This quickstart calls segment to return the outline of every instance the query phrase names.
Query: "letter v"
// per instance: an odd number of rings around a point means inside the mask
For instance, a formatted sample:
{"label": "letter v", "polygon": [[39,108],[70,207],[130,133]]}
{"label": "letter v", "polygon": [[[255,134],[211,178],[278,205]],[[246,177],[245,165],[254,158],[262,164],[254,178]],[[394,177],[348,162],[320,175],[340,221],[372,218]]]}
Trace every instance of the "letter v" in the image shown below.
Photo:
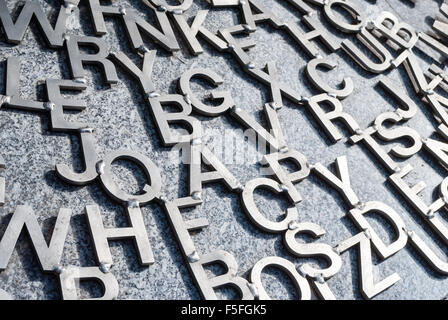
{"label": "letter v", "polygon": [[273,150],[272,152],[278,151],[284,147],[286,147],[286,143],[282,132],[282,128],[279,121],[277,112],[268,104],[264,104],[264,110],[272,133],[270,133],[264,128],[256,121],[245,111],[238,107],[231,108],[231,115],[233,116],[244,125],[252,129],[257,133],[259,141],[267,142]]}

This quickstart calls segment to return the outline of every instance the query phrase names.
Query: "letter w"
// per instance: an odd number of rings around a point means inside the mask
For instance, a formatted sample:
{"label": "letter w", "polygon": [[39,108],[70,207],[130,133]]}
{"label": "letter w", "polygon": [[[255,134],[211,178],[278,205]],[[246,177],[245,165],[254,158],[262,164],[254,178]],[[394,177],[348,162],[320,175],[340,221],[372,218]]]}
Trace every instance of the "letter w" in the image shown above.
{"label": "letter w", "polygon": [[6,268],[21,232],[25,226],[30,237],[41,266],[44,271],[52,271],[59,263],[61,258],[66,237],[70,221],[71,214],[71,210],[62,208],[60,209],[49,246],[47,245],[41,229],[31,207],[27,206],[18,206],[11,219],[0,243],[0,271]]}
{"label": "letter w", "polygon": [[63,43],[63,34],[65,30],[66,21],[70,13],[66,11],[65,7],[61,6],[54,30],[52,27],[40,5],[35,1],[26,1],[15,23],[13,22],[6,4],[6,0],[0,0],[0,20],[8,42],[17,44],[21,42],[30,23],[33,16],[34,15],[37,20],[38,24],[46,39],[49,45],[54,48],[57,47],[62,47]]}

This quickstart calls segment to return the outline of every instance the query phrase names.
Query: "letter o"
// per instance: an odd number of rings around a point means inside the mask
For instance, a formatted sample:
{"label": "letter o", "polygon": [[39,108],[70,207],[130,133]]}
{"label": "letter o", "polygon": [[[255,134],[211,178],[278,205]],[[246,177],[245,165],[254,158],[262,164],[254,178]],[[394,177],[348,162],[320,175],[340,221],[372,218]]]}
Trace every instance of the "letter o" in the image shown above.
{"label": "letter o", "polygon": [[255,264],[251,270],[249,277],[251,282],[257,287],[259,299],[262,300],[271,300],[264,288],[261,279],[261,274],[264,268],[271,266],[271,267],[275,267],[283,271],[290,277],[294,284],[297,290],[300,294],[300,300],[310,300],[311,296],[311,290],[307,280],[297,272],[295,266],[292,262],[280,257],[273,256],[269,257],[266,257],[260,260]]}
{"label": "letter o", "polygon": [[[335,0],[330,0],[324,7],[324,13],[330,23],[340,30],[347,33],[355,33],[359,31],[364,25],[365,21],[365,17],[363,13],[353,3],[349,1]],[[338,5],[341,7],[351,15],[358,23],[354,24],[346,23],[335,16],[333,6]]]}

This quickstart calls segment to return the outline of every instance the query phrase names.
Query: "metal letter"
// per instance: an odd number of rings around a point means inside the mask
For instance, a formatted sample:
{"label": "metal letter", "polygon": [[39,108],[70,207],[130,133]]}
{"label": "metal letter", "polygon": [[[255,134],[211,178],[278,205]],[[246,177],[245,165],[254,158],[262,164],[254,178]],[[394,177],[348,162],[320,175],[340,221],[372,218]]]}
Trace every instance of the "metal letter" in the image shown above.
{"label": "metal letter", "polygon": [[[200,139],[202,135],[202,129],[200,121],[190,115],[192,111],[192,105],[187,103],[182,95],[174,94],[159,96],[150,93],[148,98],[150,105],[150,109],[156,121],[157,128],[165,146],[171,146],[179,143],[188,142],[198,138]],[[174,134],[168,125],[171,123],[181,123],[186,124],[191,131],[191,134],[187,135]],[[163,105],[170,105],[170,104],[174,105],[181,109],[181,111],[175,112],[165,112],[163,109]]]}
{"label": "metal letter", "polygon": [[84,101],[75,99],[67,99],[61,95],[61,89],[70,90],[82,91],[86,89],[86,85],[69,80],[61,80],[47,79],[46,81],[47,95],[51,105],[50,109],[51,125],[53,131],[74,131],[78,132],[82,128],[91,127],[87,124],[78,122],[72,122],[64,120],[64,109],[83,111],[87,106]]}
{"label": "metal letter", "polygon": [[144,53],[143,60],[142,69],[136,66],[128,56],[123,52],[111,53],[112,57],[127,71],[137,80],[141,88],[145,94],[155,92],[155,88],[151,79],[152,72],[155,59],[156,55],[156,50],[152,50]]}
{"label": "metal letter", "polygon": [[[267,164],[273,175],[277,178],[279,182],[286,186],[290,192],[290,195],[294,203],[298,203],[302,201],[302,197],[296,189],[293,184],[301,181],[307,177],[310,173],[310,169],[307,163],[307,160],[304,155],[295,150],[288,150],[284,152],[278,152],[265,155],[263,157],[261,164]],[[292,172],[288,172],[283,169],[279,161],[285,160],[287,159],[293,161],[297,166],[299,168],[298,171]]]}
{"label": "metal letter", "polygon": [[88,0],[88,2],[93,23],[95,35],[99,36],[107,34],[107,31],[104,19],[105,15],[111,16],[112,15],[121,15],[119,7],[105,6],[101,5],[99,0]]}
{"label": "metal letter", "polygon": [[331,87],[318,75],[317,70],[318,66],[322,66],[329,70],[334,69],[337,65],[337,63],[333,62],[327,58],[315,58],[308,62],[305,70],[308,78],[315,87],[323,92],[332,94],[341,99],[344,99],[352,93],[354,89],[354,85],[352,79],[345,77],[342,82],[341,89],[335,89]]}
{"label": "metal letter", "polygon": [[47,244],[35,215],[31,207],[22,205],[17,207],[0,242],[0,271],[6,268],[17,241],[22,230],[26,228],[38,258],[41,267],[43,271],[53,271],[59,264],[63,251],[63,249],[69,226],[72,210],[61,208],[57,217],[49,246]]}
{"label": "metal letter", "polygon": [[380,60],[379,64],[374,62],[361,50],[356,47],[351,40],[347,39],[344,40],[341,45],[344,51],[357,63],[364,69],[373,73],[382,73],[392,66],[392,61],[393,59],[391,54],[366,28],[362,28],[360,32],[356,36],[360,42],[364,44],[366,48]]}
{"label": "metal letter", "polygon": [[374,126],[370,126],[364,130],[358,130],[357,133],[349,138],[349,141],[354,144],[363,141],[367,147],[376,157],[389,171],[393,172],[400,169],[398,165],[389,155],[378,142],[374,139],[372,135],[376,133],[378,128]]}
{"label": "metal letter", "polygon": [[179,45],[176,39],[167,16],[165,12],[159,11],[155,11],[156,19],[162,30],[162,33],[144,19],[135,13],[128,13],[123,16],[126,31],[133,47],[137,50],[145,49],[145,48],[141,34],[139,30],[141,31],[163,47],[165,49],[172,52],[180,49]]}
{"label": "metal letter", "polygon": [[75,172],[66,165],[64,164],[56,164],[56,167],[55,167],[57,175],[63,180],[69,183],[77,185],[84,185],[96,179],[98,173],[96,169],[97,159],[97,154],[95,148],[95,143],[94,136],[91,130],[88,128],[85,130],[81,129],[79,134],[81,143],[82,151],[82,156],[84,163],[84,171],[79,173]]}
{"label": "metal letter", "polygon": [[63,300],[79,300],[77,289],[79,279],[94,279],[100,282],[104,290],[103,296],[99,298],[87,299],[85,300],[112,300],[117,298],[119,291],[118,283],[114,275],[110,272],[104,273],[97,267],[81,267],[69,266],[71,267],[64,268],[62,272],[59,276]]}
{"label": "metal letter", "polygon": [[[325,3],[324,8],[324,13],[329,22],[337,28],[342,31],[348,33],[356,33],[361,29],[365,22],[365,17],[361,10],[357,8],[355,4],[348,0],[330,0]],[[350,14],[357,23],[353,24],[342,21],[334,15],[333,10],[333,6],[338,6],[343,9]]]}
{"label": "metal letter", "polygon": [[235,26],[224,29],[219,30],[218,33],[228,44],[229,49],[232,50],[233,54],[241,65],[245,68],[254,67],[253,63],[251,63],[251,59],[248,54],[244,51],[256,45],[254,41],[249,39],[237,41],[233,35],[238,34],[244,33],[246,34],[250,32],[242,25],[235,25]]}
{"label": "metal letter", "polygon": [[217,116],[227,111],[227,110],[235,105],[230,93],[227,91],[218,91],[214,90],[210,94],[211,99],[222,99],[222,103],[217,106],[210,106],[205,104],[199,99],[196,96],[193,92],[190,86],[190,82],[193,77],[196,77],[210,81],[215,87],[223,83],[222,77],[212,70],[203,68],[193,69],[185,71],[179,80],[179,87],[181,92],[192,105],[194,110],[203,115],[210,116]]}
{"label": "metal letter", "polygon": [[297,272],[294,264],[287,260],[283,258],[275,256],[269,256],[271,257],[266,257],[260,260],[255,264],[251,270],[249,278],[252,284],[257,288],[258,294],[260,300],[269,300],[271,299],[265,290],[262,283],[261,278],[261,274],[263,270],[267,267],[275,267],[285,272],[289,276],[297,290],[300,296],[300,300],[311,300],[311,290],[307,280]]}
{"label": "metal letter", "polygon": [[336,247],[338,251],[342,253],[350,248],[359,244],[359,256],[360,264],[359,271],[361,275],[360,280],[361,293],[368,299],[372,299],[373,297],[386,290],[400,280],[402,279],[400,277],[396,272],[376,283],[374,281],[371,246],[371,242],[364,232],[361,232],[356,235],[342,242]]}
{"label": "metal letter", "polygon": [[21,109],[28,111],[45,111],[45,109],[42,102],[22,99],[19,95],[20,77],[21,74],[20,69],[20,59],[17,57],[10,57],[7,59],[6,82],[6,96],[9,100],[6,106],[14,108]]}
{"label": "metal letter", "polygon": [[242,194],[242,201],[245,211],[256,226],[261,229],[268,232],[275,233],[288,230],[290,223],[295,222],[298,218],[298,210],[294,207],[288,209],[282,221],[272,221],[266,218],[259,210],[254,200],[254,190],[261,187],[274,192],[278,194],[285,191],[289,193],[289,190],[282,188],[282,186],[274,180],[266,178],[257,178],[252,180],[251,180],[245,184]]}
{"label": "metal letter", "polygon": [[[379,33],[385,36],[404,49],[409,49],[413,47],[417,41],[418,37],[414,29],[408,24],[403,22],[399,22],[397,18],[391,13],[387,11],[383,11],[376,19],[374,23],[375,27],[375,31],[379,31]],[[393,25],[389,28],[384,24],[385,20]],[[406,34],[411,37],[407,40],[401,35]]]}
{"label": "metal letter", "polygon": [[417,131],[408,127],[404,126],[394,129],[390,129],[384,126],[384,122],[398,122],[404,119],[401,114],[394,112],[386,112],[377,116],[374,123],[377,128],[377,133],[379,137],[386,141],[393,141],[399,139],[406,138],[410,142],[410,146],[406,147],[398,146],[393,147],[389,152],[395,156],[403,158],[409,157],[415,154],[421,150],[422,144],[421,138]]}
{"label": "metal letter", "polygon": [[[332,97],[325,93],[322,94],[316,95],[310,98],[307,105],[309,106],[313,114],[316,119],[321,125],[333,143],[334,143],[343,138],[341,134],[332,121],[336,119],[341,119],[352,134],[359,129],[359,126],[353,117],[347,113],[343,112],[343,107],[341,102],[336,98]],[[324,112],[324,109],[320,106],[324,102],[329,103],[333,108],[333,110],[329,112]]]}
{"label": "metal letter", "polygon": [[[355,223],[362,231],[367,232],[371,242],[382,259],[386,259],[404,248],[407,242],[407,236],[403,229],[405,226],[403,221],[399,215],[392,208],[381,202],[375,201],[369,201],[357,207],[350,210],[349,215]],[[394,230],[398,235],[393,242],[387,245],[383,242],[376,232],[365,218],[363,215],[370,212],[374,212],[380,215],[387,220],[392,225]]]}
{"label": "metal letter", "polygon": [[189,26],[184,15],[177,14],[173,14],[174,20],[178,27],[192,54],[197,55],[203,53],[202,47],[197,39],[197,35],[201,35],[205,40],[217,50],[222,51],[228,48],[227,43],[221,39],[216,35],[208,30],[202,25],[205,20],[208,10],[199,10],[192,23],[191,26]]}
{"label": "metal letter", "polygon": [[[103,40],[95,37],[79,36],[72,35],[66,42],[69,61],[73,78],[84,79],[86,74],[86,73],[83,67],[83,63],[99,65],[104,73],[107,84],[113,84],[118,82],[118,77],[113,63],[109,60],[107,58],[109,54],[107,43]],[[99,51],[94,54],[81,53],[79,47],[81,45],[86,45],[93,46]]]}
{"label": "metal letter", "polygon": [[[201,198],[202,188],[202,184],[205,183],[219,181],[223,180],[230,189],[237,189],[241,188],[240,183],[216,157],[204,144],[196,144],[193,142],[187,149],[190,154],[189,161],[189,187],[190,195],[197,198]],[[212,171],[202,172],[202,162],[210,166],[215,170]]]}
{"label": "metal letter", "polygon": [[54,48],[60,48],[63,44],[63,34],[65,31],[66,22],[71,13],[71,10],[67,10],[65,7],[61,6],[55,26],[53,30],[40,4],[36,1],[26,1],[15,23],[13,21],[11,17],[5,0],[0,0],[0,20],[8,42],[17,44],[21,42],[30,23],[33,16],[35,17],[39,25],[48,44]]}
{"label": "metal letter", "polygon": [[[0,206],[3,206],[5,203],[5,179],[4,177],[0,177]],[[4,169],[5,167],[5,162],[2,156],[0,154],[0,169]]]}
{"label": "metal letter", "polygon": [[426,138],[424,143],[425,149],[427,149],[440,164],[448,170],[448,128],[445,124],[441,124],[438,128],[438,132],[443,138],[447,142],[443,142],[438,140],[435,140],[430,138]]}
{"label": "metal letter", "polygon": [[302,233],[310,234],[315,238],[319,238],[325,234],[325,230],[318,225],[310,222],[297,223],[294,229],[287,230],[284,236],[284,242],[289,251],[293,254],[299,257],[323,257],[328,262],[329,266],[323,269],[313,267],[310,263],[306,263],[301,266],[301,270],[307,275],[315,279],[322,277],[326,279],[330,278],[336,274],[340,269],[342,265],[342,261],[339,255],[335,253],[330,245],[322,243],[299,243],[296,238],[297,234]]}
{"label": "metal letter", "polygon": [[193,0],[179,0],[180,4],[178,5],[168,5],[168,3],[164,0],[148,0],[151,4],[159,10],[164,11],[172,12],[176,15],[183,12],[187,11],[191,6],[193,4]]}
{"label": "metal letter", "polygon": [[[196,276],[196,280],[205,299],[210,300],[216,300],[217,298],[214,289],[225,285],[229,285],[235,288],[241,294],[242,300],[253,300],[254,297],[249,288],[247,279],[237,276],[238,269],[238,265],[233,255],[223,250],[218,250],[208,254],[202,255],[198,261],[190,263],[190,266]],[[218,263],[223,265],[228,271],[224,274],[209,278],[204,270],[204,266],[213,263]]]}
{"label": "metal letter", "polygon": [[313,17],[314,13],[310,13],[307,15],[302,17],[301,22],[308,26],[311,31],[305,32],[297,25],[289,22],[286,26],[286,30],[301,47],[312,57],[316,57],[320,54],[316,46],[310,41],[319,38],[322,42],[332,52],[337,51],[340,47],[340,42],[333,35],[328,32],[319,20]]}
{"label": "metal letter", "polygon": [[[111,197],[120,202],[125,203],[132,201],[136,201],[140,204],[146,204],[156,197],[160,196],[161,183],[161,179],[159,170],[153,162],[147,157],[139,153],[129,150],[117,150],[109,153],[97,164],[99,173],[100,180],[105,190]],[[123,159],[131,161],[138,165],[143,171],[149,184],[145,184],[141,193],[139,194],[130,194],[120,189],[118,185],[115,182],[112,176],[112,163],[118,159]]]}
{"label": "metal letter", "polygon": [[277,70],[274,62],[268,62],[265,67],[265,70],[256,68],[248,69],[247,72],[261,82],[269,86],[271,91],[271,98],[274,102],[273,109],[278,109],[283,106],[282,95],[289,99],[293,102],[299,104],[302,102],[302,96],[294,90],[284,83],[279,81]]}
{"label": "metal letter", "polygon": [[252,129],[258,134],[258,139],[269,144],[270,148],[274,149],[276,151],[286,147],[286,143],[283,135],[281,126],[279,121],[277,112],[273,108],[267,104],[265,104],[264,109],[268,123],[271,128],[270,132],[264,128],[250,116],[247,112],[242,109],[238,107],[231,109],[231,115],[236,118],[239,122],[243,123],[247,127]]}
{"label": "metal letter", "polygon": [[149,265],[155,262],[153,254],[146,230],[141,210],[138,206],[133,206],[129,205],[126,209],[127,215],[129,221],[130,227],[116,228],[104,228],[99,206],[95,205],[87,205],[85,209],[93,241],[98,262],[102,265],[108,266],[113,264],[113,261],[108,242],[110,240],[119,240],[127,238],[133,238],[135,244],[139,255],[139,260],[142,265]]}
{"label": "metal letter", "polygon": [[318,174],[322,178],[340,193],[348,204],[352,207],[356,206],[359,202],[359,199],[356,194],[351,187],[347,161],[347,156],[342,156],[335,159],[335,171],[337,176],[331,172],[320,163],[316,163],[313,168]]}

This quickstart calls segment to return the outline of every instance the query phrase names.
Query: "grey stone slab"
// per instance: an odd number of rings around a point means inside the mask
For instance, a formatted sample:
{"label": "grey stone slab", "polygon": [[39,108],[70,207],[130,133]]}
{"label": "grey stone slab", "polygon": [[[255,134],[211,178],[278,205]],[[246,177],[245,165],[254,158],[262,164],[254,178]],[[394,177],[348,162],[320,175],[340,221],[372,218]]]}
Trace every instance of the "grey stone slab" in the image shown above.
{"label": "grey stone slab", "polygon": [[[81,187],[66,184],[55,175],[54,167],[57,162],[81,168],[79,142],[73,135],[51,132],[49,125],[49,116],[2,108],[0,115],[0,151],[5,160],[6,202],[0,209],[0,234],[3,234],[12,213],[18,205],[27,204],[33,208],[46,235],[50,234],[59,207],[72,208],[73,215],[61,265],[95,266],[93,246],[88,230],[84,207],[89,204],[99,204],[106,226],[125,226],[124,210],[109,198],[97,182]],[[163,146],[148,108],[136,82],[118,68],[119,83],[111,87],[104,84],[98,67],[87,67],[87,90],[78,96],[87,102],[88,108],[80,113],[67,113],[67,119],[91,123],[95,126],[96,148],[100,157],[110,150],[122,148],[138,151],[149,157],[160,168],[163,182],[162,193],[169,199],[185,196],[187,191],[186,168],[175,165],[173,150]],[[345,139],[332,145],[309,112],[302,107],[287,102],[279,113],[288,146],[303,153],[311,163],[319,162],[328,166],[338,156],[347,155],[353,188],[363,201],[379,200],[394,208],[410,228],[419,232],[426,242],[442,254],[448,251],[437,248],[434,233],[422,227],[422,221],[387,181],[387,173],[363,147],[348,145]],[[120,286],[119,299],[199,299],[200,295],[190,274],[166,217],[159,205],[151,203],[142,208],[145,224],[155,257],[155,263],[147,268],[139,265],[135,248],[130,241],[114,241],[110,245],[114,262],[112,270]],[[211,226],[192,236],[200,253],[220,249],[231,252],[239,262],[239,275],[245,275],[259,259],[271,255],[282,256],[298,265],[309,260],[296,258],[286,251],[280,235],[268,234],[256,228],[244,212],[237,196],[219,184],[205,186],[203,205],[187,214],[196,217],[207,217]],[[223,89],[230,90],[236,104],[260,121],[264,121],[261,110],[268,97],[268,88],[245,74],[228,53],[220,53],[206,44],[204,54],[194,58],[183,45],[177,58],[159,50],[154,66],[152,77],[158,92],[176,93],[177,80],[185,70],[195,67],[211,68],[224,77]],[[70,79],[66,50],[48,49],[39,32],[28,32],[20,45],[9,45],[0,32],[0,62],[12,55],[22,59],[21,93],[24,98],[44,100],[41,82],[47,78]],[[379,295],[375,299],[440,299],[448,294],[448,277],[437,275],[408,244],[403,250],[374,267],[374,275],[377,280],[397,271],[402,280]],[[345,217],[349,209],[335,192],[320,180],[313,176],[296,185],[304,199],[298,206],[301,221],[312,221],[327,230],[321,241],[334,245],[358,232],[354,224]],[[275,61],[281,80],[306,97],[317,93],[305,77],[306,54],[283,32],[263,23],[251,36],[258,43],[249,53],[258,67],[269,61]],[[27,237],[23,232],[6,270],[0,273],[0,288],[11,294],[14,299],[61,299],[56,275],[42,273]],[[381,113],[395,108],[389,99],[373,88],[379,78],[363,71],[340,51],[336,56],[339,66],[330,76],[331,83],[337,83],[343,76],[351,76],[355,84],[355,92],[343,101],[344,110],[351,114],[362,127],[366,127]],[[428,21],[437,14],[440,1],[419,0],[411,7],[406,0],[355,1],[370,18],[387,9],[419,30],[429,30]],[[356,253],[343,253],[343,267],[328,283],[337,299],[360,299]],[[447,174],[426,156],[419,154],[405,161],[418,169],[412,179],[425,181],[428,186],[423,198],[429,203],[432,199],[432,191]],[[227,114],[217,118],[199,117],[206,132],[219,132],[213,136],[206,136],[211,146],[222,147],[222,141],[216,136],[241,138],[240,125]],[[281,274],[271,270],[262,276],[266,289],[274,299],[296,298],[291,282]],[[114,49],[123,51],[139,62],[139,57],[132,52],[122,24],[115,18],[106,18],[108,34],[102,37]],[[204,26],[213,31],[239,23],[240,19],[236,8],[210,9]],[[125,161],[114,167],[119,185],[132,192],[138,191],[142,181],[139,171]],[[420,102],[418,114],[407,124],[424,136],[432,135],[436,124],[427,106]],[[255,158],[244,163],[225,163],[231,172],[243,183],[260,176],[260,167]],[[82,2],[70,23],[69,33],[92,36],[94,27]],[[256,198],[266,214],[275,219],[287,204],[268,193],[259,193]],[[263,0],[284,21],[297,22],[301,13],[279,0]],[[386,74],[415,97],[403,72],[395,70]],[[116,0],[114,5],[132,8],[144,16],[145,6],[138,1]],[[391,231],[379,221],[370,219],[384,240],[391,241]],[[195,0],[187,15],[194,16],[197,10],[211,8],[205,0]],[[83,297],[98,293],[98,287],[86,283],[81,293]],[[59,6],[58,1],[38,0],[49,11]],[[235,153],[246,147],[257,152],[248,142],[235,145]],[[0,67],[0,87],[4,88],[3,76],[6,66],[2,63]],[[222,290],[218,297],[232,297],[232,291]],[[7,1],[11,10],[18,4],[14,1]],[[343,39],[341,33],[334,32],[336,36]]]}

